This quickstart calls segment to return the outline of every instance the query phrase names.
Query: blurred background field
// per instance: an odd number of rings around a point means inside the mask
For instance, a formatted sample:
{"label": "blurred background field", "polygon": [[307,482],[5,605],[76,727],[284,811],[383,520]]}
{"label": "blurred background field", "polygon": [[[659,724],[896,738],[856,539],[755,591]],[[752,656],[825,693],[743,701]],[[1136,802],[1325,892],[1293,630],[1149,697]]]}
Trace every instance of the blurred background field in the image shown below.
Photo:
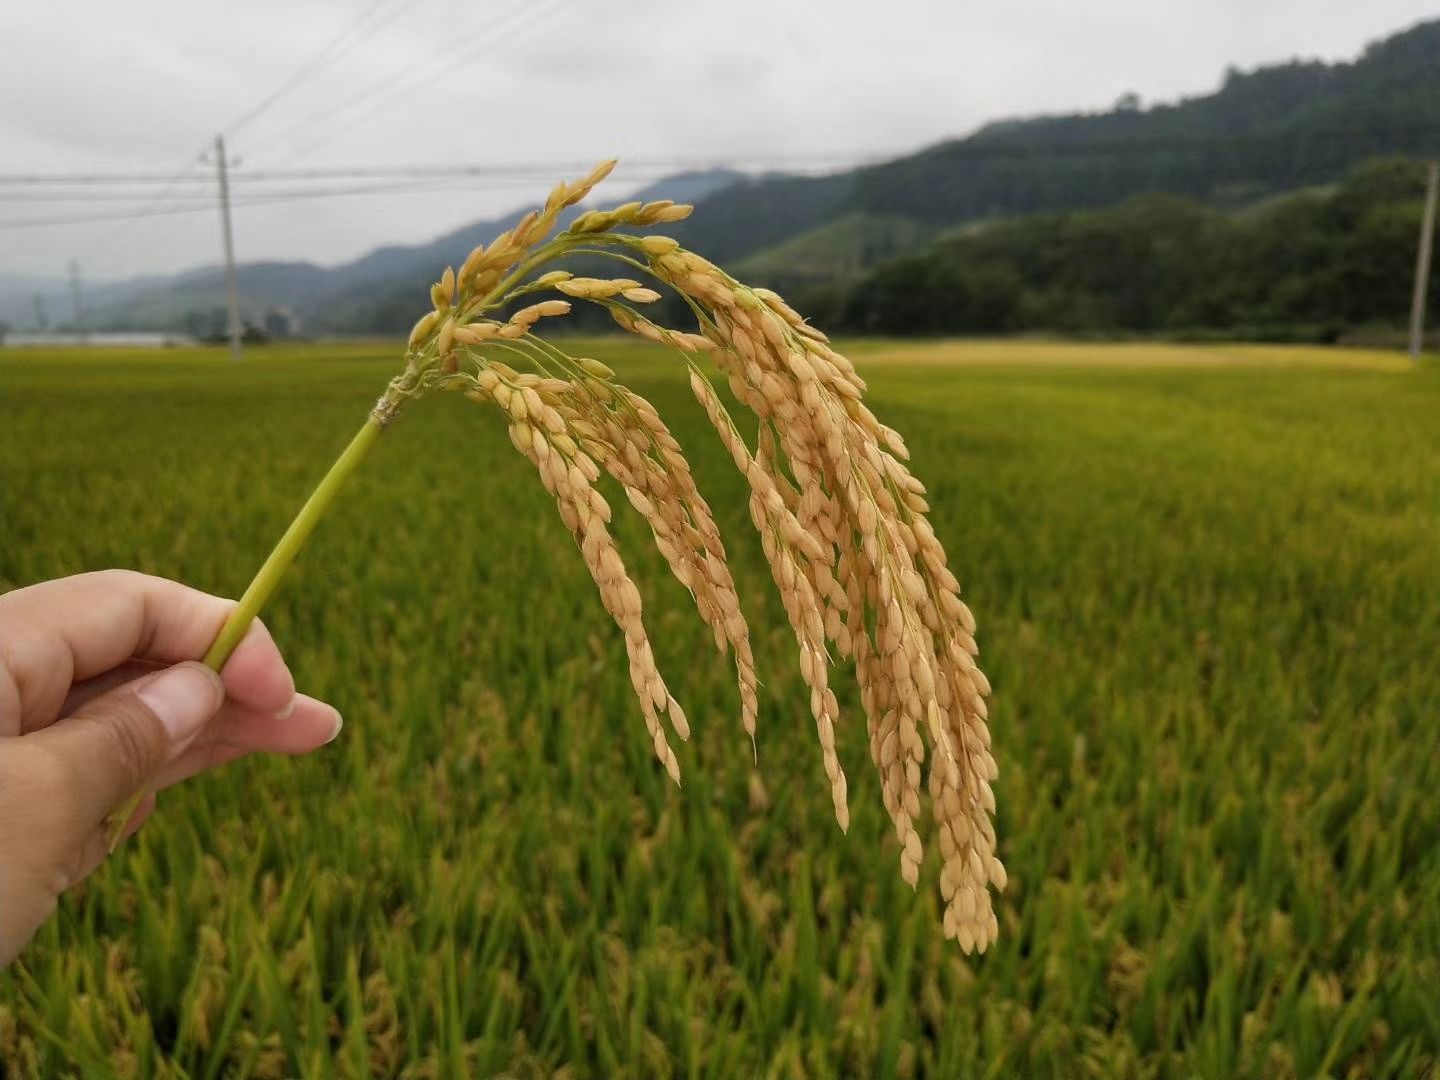
{"label": "blurred background field", "polygon": [[[574,346],[609,363],[672,421],[725,534],[764,680],[756,769],[741,729],[731,673],[628,510],[617,533],[641,584],[660,662],[695,726],[677,791],[654,762],[626,677],[622,645],[548,499],[491,414],[461,400],[430,399],[396,425],[313,540],[266,616],[305,689],[336,702],[348,720],[340,740],[308,760],[248,761],[164,795],[156,818],[80,892],[0,980],[0,1073],[28,1076],[800,1076],[1433,1076],[1440,1042],[1440,777],[1434,714],[1440,695],[1440,371],[1393,354],[1275,346],[865,341],[854,348],[880,417],[904,432],[979,627],[982,659],[993,682],[1001,853],[1011,874],[996,948],[969,962],[941,939],[932,860],[916,894],[902,884],[850,677],[839,678],[853,823],[848,837],[835,828],[793,646],[733,474],[671,358],[613,340]],[[0,353],[0,588],[89,569],[124,565],[236,595],[396,366],[390,345],[257,348],[233,365],[217,350]]]}

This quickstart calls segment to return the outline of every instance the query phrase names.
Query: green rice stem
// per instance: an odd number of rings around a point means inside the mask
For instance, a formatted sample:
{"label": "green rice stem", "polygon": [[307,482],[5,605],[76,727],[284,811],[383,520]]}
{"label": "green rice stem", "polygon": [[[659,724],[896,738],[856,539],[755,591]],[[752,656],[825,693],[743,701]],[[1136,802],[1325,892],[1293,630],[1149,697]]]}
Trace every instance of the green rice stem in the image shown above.
{"label": "green rice stem", "polygon": [[[284,575],[345,483],[360,465],[386,426],[373,412],[311,494],[265,561],[226,620],[203,659],[204,664],[216,672],[220,671],[247,632],[251,624],[274,593]],[[111,817],[108,847],[113,852],[119,841],[121,832],[146,794],[142,788]]]}

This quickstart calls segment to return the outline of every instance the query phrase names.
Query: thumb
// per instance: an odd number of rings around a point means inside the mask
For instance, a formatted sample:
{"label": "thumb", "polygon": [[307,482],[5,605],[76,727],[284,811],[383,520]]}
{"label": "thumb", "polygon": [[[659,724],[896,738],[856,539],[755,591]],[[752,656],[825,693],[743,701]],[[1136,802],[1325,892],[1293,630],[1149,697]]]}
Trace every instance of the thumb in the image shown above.
{"label": "thumb", "polygon": [[48,751],[68,764],[71,774],[83,779],[83,790],[75,794],[79,812],[99,823],[189,745],[224,701],[224,690],[218,674],[200,663],[186,662],[122,686],[85,704],[72,715],[33,737],[44,738]]}

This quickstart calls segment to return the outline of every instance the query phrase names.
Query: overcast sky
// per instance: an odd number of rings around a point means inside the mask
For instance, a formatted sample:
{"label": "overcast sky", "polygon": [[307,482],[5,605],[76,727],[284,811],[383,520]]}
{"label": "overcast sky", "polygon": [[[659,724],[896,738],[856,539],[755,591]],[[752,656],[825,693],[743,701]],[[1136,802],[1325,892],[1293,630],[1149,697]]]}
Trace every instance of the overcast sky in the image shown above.
{"label": "overcast sky", "polygon": [[[176,172],[189,165],[217,130],[232,131],[231,150],[247,169],[570,163],[615,154],[638,164],[616,173],[614,195],[672,162],[738,162],[812,169],[909,151],[1002,116],[1106,108],[1128,90],[1151,102],[1212,91],[1230,63],[1246,68],[1296,57],[1350,58],[1368,42],[1440,13],[1437,0],[1005,0],[982,4],[969,0],[617,0],[230,0],[0,0],[0,173]],[[217,262],[220,228],[202,187],[146,188],[153,201],[94,202],[108,189],[48,186],[42,192],[66,201],[32,201],[37,190],[0,186],[0,222],[204,205],[198,212],[133,221],[0,229],[0,273],[58,276],[73,256],[97,279]],[[236,257],[343,262],[379,245],[427,237],[528,200],[548,184],[526,177],[435,191],[360,195],[237,208]],[[319,54],[326,60],[252,119],[237,125]]]}

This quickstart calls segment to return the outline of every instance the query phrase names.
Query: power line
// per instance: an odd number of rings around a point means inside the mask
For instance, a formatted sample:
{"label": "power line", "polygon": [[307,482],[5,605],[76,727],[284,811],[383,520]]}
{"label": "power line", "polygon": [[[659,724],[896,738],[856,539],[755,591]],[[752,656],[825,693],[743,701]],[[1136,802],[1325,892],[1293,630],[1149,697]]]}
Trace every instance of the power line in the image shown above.
{"label": "power line", "polygon": [[[136,226],[137,221],[133,217],[122,221],[114,228],[105,232],[87,248],[87,258],[93,263],[101,263],[118,247],[121,240],[130,235]],[[177,192],[190,177],[191,173],[198,167],[198,156],[192,156],[179,170],[171,176],[169,185],[159,194],[158,199],[163,199]],[[180,205],[178,201],[173,205]]]}
{"label": "power line", "polygon": [[[944,143],[915,155],[902,155],[897,161],[930,154],[958,158],[1142,155],[1193,149],[1220,149],[1252,144],[1276,149],[1278,134],[1117,140],[1055,145],[992,141]],[[428,166],[361,166],[355,167],[237,170],[231,175],[235,183],[267,182],[284,180],[366,178],[417,176],[551,176],[592,167],[593,160],[578,161],[522,162],[487,164],[440,164]],[[858,162],[881,166],[891,160],[877,161],[871,153],[805,155],[783,154],[740,156],[625,158],[627,168],[699,169],[722,166],[763,168],[853,166]],[[11,187],[132,185],[213,183],[213,176],[142,172],[48,173],[0,173],[0,185]],[[1391,142],[1433,135],[1429,128],[1359,129],[1348,145],[1335,131],[1326,144],[1336,150],[1368,148],[1381,141]]]}
{"label": "power line", "polygon": [[[383,102],[434,86],[456,71],[488,58],[488,53],[482,52],[461,65],[447,69],[434,63],[429,56],[417,63],[409,62],[393,70],[361,92],[350,96],[338,107],[321,110],[282,132],[274,139],[250,152],[258,153],[276,143],[294,140],[296,136],[322,125],[327,130],[284,159],[293,160],[307,155],[345,131],[387,107]],[[506,34],[529,19],[532,25],[556,13],[566,0],[556,0],[537,15],[529,0],[519,0],[502,12],[485,31],[492,39]],[[355,118],[347,121],[347,126],[336,125],[336,118],[352,113],[357,109],[365,109]]]}
{"label": "power line", "polygon": [[[377,179],[408,180],[418,184],[443,183],[455,189],[504,189],[530,185],[533,178],[529,173],[510,176],[477,172],[453,172],[431,173],[416,170],[391,173],[386,171],[353,174],[356,180],[370,175]],[[171,200],[163,194],[143,195],[132,193],[107,194],[82,192],[78,193],[42,194],[0,192],[0,201],[82,203],[140,202],[142,211],[145,203],[170,203],[178,207],[188,203],[202,203],[208,206],[213,202],[213,190],[184,192]],[[396,185],[380,184],[375,186],[359,185],[341,187],[309,186],[288,189],[268,187],[246,193],[239,201],[243,202],[246,197],[257,200],[280,196],[285,197],[389,190]],[[230,186],[236,188],[236,178],[232,172]],[[537,171],[536,176],[543,175],[553,177],[553,173],[543,174]],[[463,180],[475,181],[467,184],[457,183]]]}
{"label": "power line", "polygon": [[[405,0],[401,0],[401,7],[366,26],[366,22],[384,7],[390,0],[374,0],[348,28],[329,43],[286,82],[232,123],[232,129],[237,130],[251,123],[288,93],[329,65],[337,62],[405,10]],[[163,215],[138,215],[133,212],[140,207],[132,207],[132,213],[90,247],[91,258],[105,259],[147,216],[158,217]],[[190,175],[197,163],[191,160],[182,172],[173,177],[156,201],[174,195],[179,188],[198,180],[208,183],[209,179]],[[193,195],[189,192],[167,204],[163,208],[173,212],[186,209]],[[171,244],[179,234],[178,230],[168,229],[161,238],[162,247]],[[348,44],[340,45],[349,36]]]}
{"label": "power line", "polygon": [[[225,130],[232,136],[264,113],[279,100],[305,82],[344,57],[406,9],[405,0],[401,0],[401,6],[363,31],[358,33],[370,17],[395,0],[374,0],[347,28],[312,55],[288,78],[272,92],[230,124]],[[348,43],[334,51],[348,39]]]}
{"label": "power line", "polygon": [[[152,192],[132,191],[101,192],[69,191],[52,192],[23,191],[0,191],[0,201],[11,202],[163,202],[170,195],[169,191]],[[191,191],[175,196],[179,199],[211,199],[211,194],[203,191]]]}
{"label": "power line", "polygon": [[[418,69],[434,72],[435,67],[430,57],[422,57],[418,60],[408,60],[388,69],[375,79],[363,81],[359,89],[344,96],[340,101],[316,109],[270,135],[250,145],[249,151],[252,155],[265,153],[275,146],[287,144],[297,135],[327,121],[344,115],[374,96],[381,95],[398,80],[413,74]],[[419,0],[411,8],[420,7],[426,0]]]}
{"label": "power line", "polygon": [[[558,175],[582,172],[593,166],[588,162],[529,164],[457,165],[425,167],[355,167],[338,169],[276,170],[246,174],[238,170],[230,173],[230,184],[239,191],[232,202],[239,207],[290,201],[299,199],[432,190],[472,191],[479,190],[528,190],[536,179],[551,180]],[[185,192],[167,201],[165,191],[155,196],[126,196],[141,202],[125,213],[106,210],[93,213],[0,219],[0,229],[16,229],[110,221],[128,221],[185,214],[209,209],[212,192]],[[626,168],[631,180],[658,179],[686,169],[714,167],[714,160],[692,159],[648,159]],[[31,193],[0,193],[0,198],[69,201],[113,201],[121,196],[102,193],[68,192],[61,196],[35,196]],[[348,181],[375,180],[373,184],[352,183],[341,186],[245,189],[247,182],[300,181]],[[185,182],[204,182],[207,189],[214,185],[213,177],[185,176]],[[100,174],[85,179],[114,179],[122,174]],[[157,207],[146,207],[145,202],[162,203]],[[127,182],[141,174],[126,174]]]}
{"label": "power line", "polygon": [[[363,178],[508,176],[521,178],[552,177],[570,171],[586,171],[594,166],[594,159],[560,161],[477,164],[460,163],[423,166],[362,166],[298,169],[234,170],[231,182],[240,183],[317,179],[329,180]],[[646,170],[665,169],[679,171],[712,168],[722,166],[773,167],[851,164],[865,159],[865,154],[851,154],[625,158],[627,170],[638,168]],[[102,186],[108,184],[144,185],[177,181],[174,175],[146,173],[33,173],[29,174],[0,174],[0,185],[20,186],[45,184]],[[183,182],[213,184],[214,178],[207,175],[184,176]]]}
{"label": "power line", "polygon": [[[363,115],[363,119],[371,119],[419,92],[436,88],[459,73],[472,67],[488,57],[481,54],[457,65],[443,70],[437,75],[411,82],[410,86],[393,87],[389,96]],[[532,32],[567,6],[568,0],[554,0],[548,8],[538,5],[517,13],[517,18],[504,26],[490,29],[492,34],[506,33],[506,45],[512,44],[527,32]],[[329,130],[308,143],[286,161],[292,161],[311,154],[344,133],[345,128],[333,125]],[[423,76],[428,74],[422,70],[415,74]]]}
{"label": "power line", "polygon": [[[233,198],[232,205],[237,208],[342,196],[459,191],[475,191],[475,185],[420,180],[400,183],[327,189],[310,189]],[[127,221],[144,218],[166,217],[213,211],[213,206],[208,200],[202,204],[142,210],[129,214],[100,213],[83,215],[9,219],[0,219],[0,229],[60,226],[108,221]]]}
{"label": "power line", "polygon": [[[590,164],[571,163],[563,166],[537,166],[518,169],[489,166],[460,166],[430,169],[410,168],[329,170],[309,175],[342,179],[387,179],[392,182],[324,187],[318,186],[283,189],[268,188],[235,196],[231,203],[237,207],[273,204],[313,198],[426,191],[531,191],[535,177],[551,180],[565,172],[580,173],[594,166]],[[156,209],[140,207],[124,214],[110,211],[73,215],[49,215],[40,217],[0,219],[0,229],[11,229],[162,217],[210,210],[213,196],[210,192],[187,194]],[[652,180],[675,174],[682,163],[655,161],[643,169],[627,168],[627,176],[632,180]],[[300,173],[275,174],[271,179],[296,179]],[[229,179],[233,190],[239,177],[233,172]],[[104,202],[112,196],[93,196],[93,201]],[[156,197],[150,201],[165,203],[164,199]],[[73,201],[92,201],[80,196]],[[690,162],[697,168],[703,163]]]}
{"label": "power line", "polygon": [[[459,73],[475,66],[489,57],[483,53],[437,73],[421,69],[413,73],[408,85],[390,86],[389,93],[373,108],[363,114],[364,120],[370,120],[422,91],[437,88]],[[516,11],[513,18],[487,30],[493,36],[504,35],[505,45],[509,46],[528,33],[532,33],[567,6],[567,0],[553,0],[549,7],[544,7],[542,3]],[[344,134],[346,128],[335,125],[307,143],[286,161],[293,161],[305,157]]]}

